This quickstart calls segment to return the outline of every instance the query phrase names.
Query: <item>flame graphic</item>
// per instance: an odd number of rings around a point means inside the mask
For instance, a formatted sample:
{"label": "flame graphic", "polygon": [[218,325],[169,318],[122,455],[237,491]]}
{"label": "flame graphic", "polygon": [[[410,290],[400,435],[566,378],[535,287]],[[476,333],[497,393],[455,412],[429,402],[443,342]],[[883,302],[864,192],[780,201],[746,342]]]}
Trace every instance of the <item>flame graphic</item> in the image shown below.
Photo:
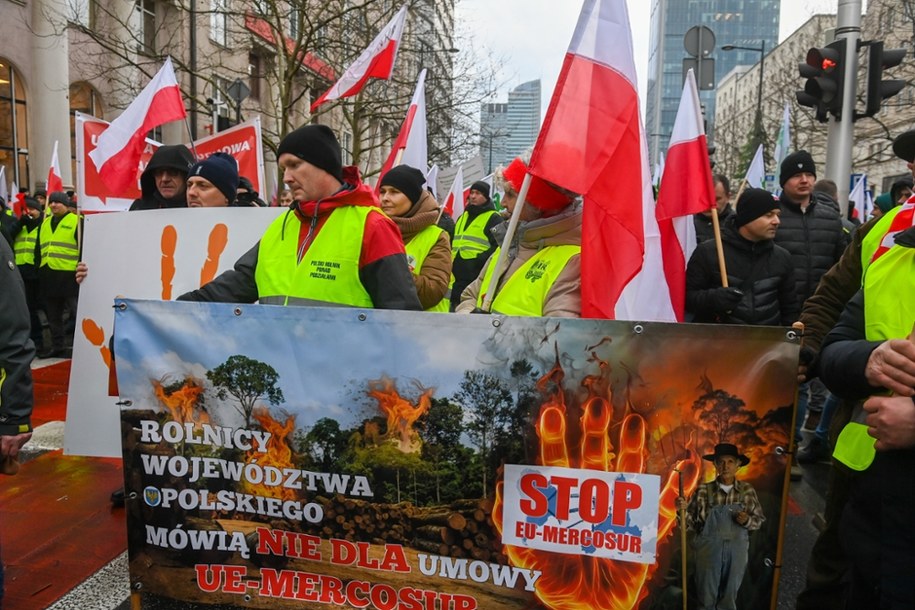
{"label": "flame graphic", "polygon": [[181,386],[173,390],[167,390],[159,380],[152,380],[155,396],[168,410],[173,420],[182,423],[193,422],[197,425],[209,422],[209,417],[205,410],[197,408],[198,400],[205,389],[202,383],[192,377],[188,377]]}
{"label": "flame graphic", "polygon": [[420,387],[421,392],[416,405],[401,396],[394,381],[386,377],[377,380],[369,381],[369,389],[367,394],[377,400],[379,408],[387,417],[387,432],[380,440],[394,439],[398,444],[398,448],[405,453],[418,453],[421,448],[421,442],[417,433],[413,428],[413,424],[424,414],[428,411],[431,405],[431,398],[436,388],[425,389]]}
{"label": "flame graphic", "polygon": [[[635,412],[627,400],[624,413],[617,426],[609,380],[610,366],[592,354],[590,361],[598,363],[599,373],[585,378],[581,385],[586,395],[580,406],[580,417],[570,417],[562,384],[564,374],[557,354],[556,364],[538,382],[537,386],[545,395],[535,427],[539,442],[539,464],[546,466],[573,467],[611,472],[646,473],[655,448],[647,432],[645,417]],[[648,594],[647,585],[659,565],[617,561],[585,555],[568,555],[506,545],[503,550],[513,565],[543,572],[537,584],[536,596],[548,608],[556,610],[629,610],[637,606]],[[681,475],[685,496],[689,496],[697,486],[701,469],[701,460],[693,447],[692,434],[677,442],[670,432],[663,440],[667,447],[676,449],[676,458],[664,463],[660,474],[666,477],[661,491],[658,524],[659,553],[676,524],[676,502]],[[503,484],[497,483],[493,519],[499,534],[503,531]],[[659,443],[657,448],[666,454],[665,444]]]}
{"label": "flame graphic", "polygon": [[[267,444],[267,452],[263,453],[252,450],[247,454],[246,463],[257,463],[262,467],[271,466],[281,469],[295,467],[293,460],[293,453],[288,439],[295,429],[295,416],[289,415],[283,423],[274,418],[266,408],[258,408],[252,414],[263,430],[271,435]],[[296,490],[281,485],[277,486],[268,486],[261,484],[244,483],[246,493],[285,500],[297,500]]]}

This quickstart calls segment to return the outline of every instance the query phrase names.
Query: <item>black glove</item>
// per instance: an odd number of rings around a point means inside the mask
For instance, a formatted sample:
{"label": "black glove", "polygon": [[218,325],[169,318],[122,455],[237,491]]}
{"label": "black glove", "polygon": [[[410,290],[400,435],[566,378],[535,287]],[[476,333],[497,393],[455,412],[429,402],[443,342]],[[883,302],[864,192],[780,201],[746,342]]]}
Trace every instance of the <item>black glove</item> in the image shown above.
{"label": "black glove", "polygon": [[469,313],[476,314],[487,314],[487,315],[491,314],[491,312],[481,308],[477,307],[476,307]]}
{"label": "black glove", "polygon": [[720,287],[711,290],[709,296],[709,302],[714,313],[719,314],[725,314],[729,313],[734,309],[744,296],[743,292],[736,288],[730,287]]}

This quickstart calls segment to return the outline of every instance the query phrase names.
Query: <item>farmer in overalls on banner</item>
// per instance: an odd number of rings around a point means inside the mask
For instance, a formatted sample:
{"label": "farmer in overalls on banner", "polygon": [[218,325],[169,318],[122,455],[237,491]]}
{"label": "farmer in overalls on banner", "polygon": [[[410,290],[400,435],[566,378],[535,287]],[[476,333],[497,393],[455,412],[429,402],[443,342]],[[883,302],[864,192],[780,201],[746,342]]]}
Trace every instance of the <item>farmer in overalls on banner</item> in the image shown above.
{"label": "farmer in overalls on banner", "polygon": [[691,547],[695,564],[696,590],[700,610],[736,610],[737,594],[748,563],[749,532],[759,529],[765,518],[755,490],[749,483],[735,479],[737,470],[750,462],[748,456],[740,454],[735,444],[721,443],[716,445],[712,454],[704,455],[703,459],[714,462],[717,478],[699,486],[689,502],[681,496],[677,501],[678,509],[686,509],[687,527],[696,532]]}

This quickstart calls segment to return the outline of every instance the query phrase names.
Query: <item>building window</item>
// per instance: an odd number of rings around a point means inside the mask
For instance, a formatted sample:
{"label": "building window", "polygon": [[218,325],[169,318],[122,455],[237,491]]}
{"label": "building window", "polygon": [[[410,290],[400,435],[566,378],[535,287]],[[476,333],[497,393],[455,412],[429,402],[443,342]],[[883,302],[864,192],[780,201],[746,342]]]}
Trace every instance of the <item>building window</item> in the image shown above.
{"label": "building window", "polygon": [[227,46],[227,0],[211,0],[210,31],[210,39],[214,42],[222,46]]}
{"label": "building window", "polygon": [[5,180],[11,182],[15,180],[16,184],[22,186],[29,186],[28,159],[28,149],[27,108],[25,92],[20,73],[13,67],[7,59],[0,57],[0,164],[5,170]]}
{"label": "building window", "polygon": [[71,84],[69,90],[70,118],[70,136],[71,166],[72,176],[77,176],[76,165],[77,148],[76,137],[76,113],[79,112],[100,119],[104,114],[101,102],[101,98],[97,91],[90,85],[84,82]]}
{"label": "building window", "polygon": [[155,9],[155,4],[154,0],[135,0],[131,26],[136,42],[136,52],[149,55],[155,53],[155,32],[156,28]]}
{"label": "building window", "polygon": [[352,165],[353,134],[345,131],[342,134],[342,140],[341,144],[342,152],[342,162],[344,166]]}
{"label": "building window", "polygon": [[261,80],[263,77],[262,65],[263,61],[261,57],[255,53],[249,53],[248,66],[249,81],[248,85],[250,91],[249,98],[255,101],[260,101],[261,91]]}
{"label": "building window", "polygon": [[290,8],[289,17],[289,37],[294,43],[298,42],[300,30],[299,24],[300,24],[300,9],[294,6]]}
{"label": "building window", "polygon": [[67,5],[70,12],[68,17],[69,21],[80,25],[84,27],[90,27],[90,0],[73,0]]}
{"label": "building window", "polygon": [[211,119],[215,125],[215,129],[211,128],[211,133],[222,131],[230,127],[234,124],[230,118],[235,116],[234,103],[226,92],[232,82],[218,75],[213,77],[212,97],[207,100],[210,107]]}

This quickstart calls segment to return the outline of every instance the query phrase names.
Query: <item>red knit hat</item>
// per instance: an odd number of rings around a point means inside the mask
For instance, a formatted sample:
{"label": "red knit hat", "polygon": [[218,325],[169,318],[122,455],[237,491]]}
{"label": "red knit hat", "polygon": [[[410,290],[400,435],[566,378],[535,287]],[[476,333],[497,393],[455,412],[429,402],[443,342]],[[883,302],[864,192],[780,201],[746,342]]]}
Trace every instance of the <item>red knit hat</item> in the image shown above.
{"label": "red knit hat", "polygon": [[[566,207],[572,202],[572,197],[560,192],[546,181],[535,176],[531,175],[531,181],[527,195],[526,202],[544,212],[554,214]],[[511,185],[516,192],[520,191],[523,180],[528,173],[528,167],[520,157],[514,159],[503,171],[503,176]]]}

